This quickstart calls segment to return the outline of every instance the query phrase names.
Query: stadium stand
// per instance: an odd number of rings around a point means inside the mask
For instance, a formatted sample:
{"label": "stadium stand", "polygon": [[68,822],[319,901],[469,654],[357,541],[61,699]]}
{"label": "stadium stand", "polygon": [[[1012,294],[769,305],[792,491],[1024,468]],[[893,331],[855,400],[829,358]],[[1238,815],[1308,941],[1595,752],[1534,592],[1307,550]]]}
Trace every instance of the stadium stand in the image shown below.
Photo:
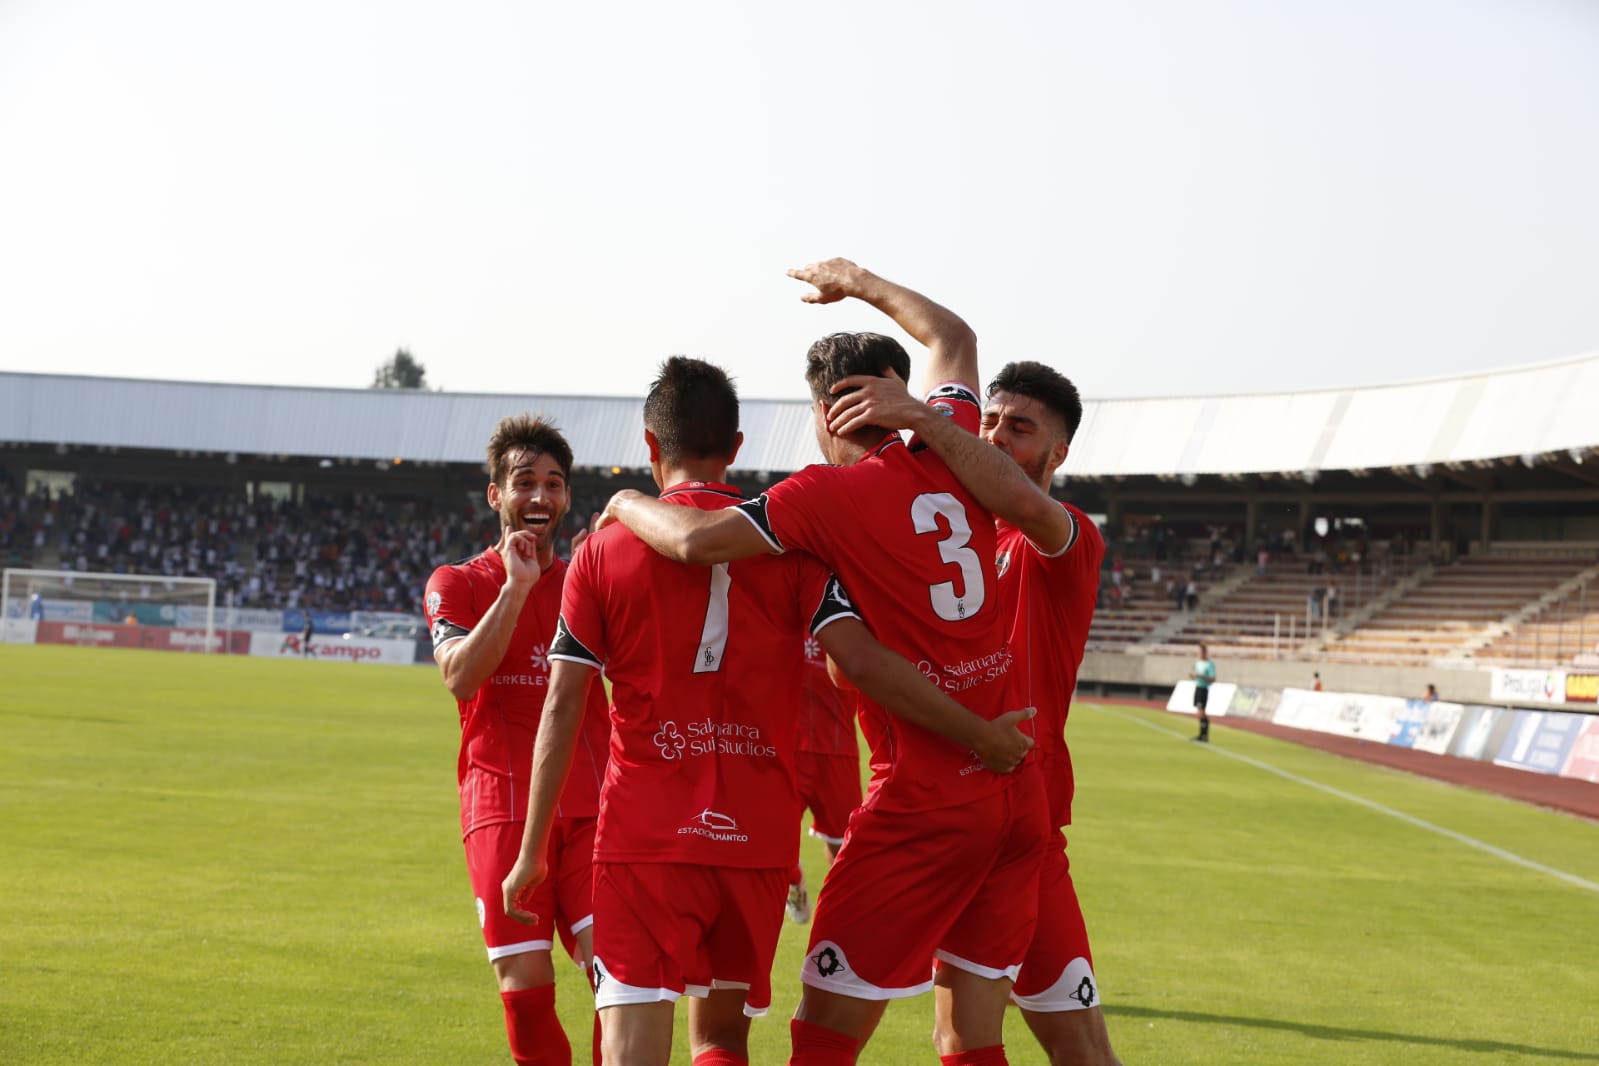
{"label": "stadium stand", "polygon": [[[216,578],[219,606],[419,612],[423,586],[435,566],[476,553],[495,539],[497,526],[485,503],[355,492],[312,495],[300,502],[264,496],[251,500],[236,488],[80,479],[71,492],[20,494],[8,478],[0,487],[0,542],[10,566]],[[570,552],[570,540],[606,498],[592,493],[576,498],[557,546],[564,555]]]}
{"label": "stadium stand", "polygon": [[1466,556],[1439,570],[1359,626],[1328,641],[1319,656],[1327,661],[1403,663],[1428,663],[1467,651],[1468,646],[1549,592],[1569,581],[1590,566],[1592,561],[1578,556],[1527,557],[1509,553]]}
{"label": "stadium stand", "polygon": [[[1204,639],[1237,684],[1297,683],[1318,667],[1329,684],[1368,684],[1344,670],[1389,663],[1394,671],[1368,682],[1412,694],[1436,680],[1447,698],[1486,699],[1481,664],[1595,667],[1599,608],[1584,577],[1599,548],[1599,427],[1590,414],[1599,389],[1599,353],[1564,360],[1431,381],[1277,394],[1090,401],[1057,490],[1099,522],[1122,579],[1107,571],[1081,677],[1086,683],[1149,687],[1187,676],[1194,644]],[[481,494],[483,428],[513,410],[541,411],[565,428],[579,460],[568,539],[616,487],[650,487],[637,398],[419,393],[411,390],[307,389],[0,372],[0,556],[8,567],[130,568],[217,575],[224,602],[354,609],[375,604],[413,610],[422,577],[435,563],[478,551],[494,530]],[[818,458],[808,402],[745,400],[745,443],[732,479],[751,491]],[[1176,596],[1194,579],[1194,607]]]}

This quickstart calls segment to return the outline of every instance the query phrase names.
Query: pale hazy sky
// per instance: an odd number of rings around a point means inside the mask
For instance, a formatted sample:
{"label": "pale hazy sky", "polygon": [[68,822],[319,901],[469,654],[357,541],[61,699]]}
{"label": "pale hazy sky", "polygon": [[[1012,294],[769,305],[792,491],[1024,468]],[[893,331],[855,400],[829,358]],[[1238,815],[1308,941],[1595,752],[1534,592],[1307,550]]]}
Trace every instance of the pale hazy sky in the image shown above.
{"label": "pale hazy sky", "polygon": [[1599,4],[1588,0],[1155,0],[1124,2],[501,3],[290,0],[254,5],[203,0],[0,0],[0,370],[358,387],[401,345],[448,391],[640,394],[663,356],[681,351],[727,365],[748,397],[802,397],[802,352],[822,332],[880,327],[870,308],[808,307],[785,267],[844,254],[953,306],[978,330],[986,375],[1010,358],[1039,358],[1068,372],[1088,398],[1289,389],[1398,381],[1558,359],[1599,349]]}

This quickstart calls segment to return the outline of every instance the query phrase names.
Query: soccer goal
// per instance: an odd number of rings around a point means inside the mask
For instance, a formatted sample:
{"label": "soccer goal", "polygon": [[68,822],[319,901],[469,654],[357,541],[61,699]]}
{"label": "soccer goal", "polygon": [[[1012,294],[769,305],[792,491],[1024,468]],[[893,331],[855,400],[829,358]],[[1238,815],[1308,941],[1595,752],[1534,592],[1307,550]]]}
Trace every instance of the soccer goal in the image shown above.
{"label": "soccer goal", "polygon": [[31,620],[85,624],[130,624],[179,628],[203,635],[195,650],[212,649],[216,642],[216,580],[211,578],[7,568],[0,575],[0,623]]}

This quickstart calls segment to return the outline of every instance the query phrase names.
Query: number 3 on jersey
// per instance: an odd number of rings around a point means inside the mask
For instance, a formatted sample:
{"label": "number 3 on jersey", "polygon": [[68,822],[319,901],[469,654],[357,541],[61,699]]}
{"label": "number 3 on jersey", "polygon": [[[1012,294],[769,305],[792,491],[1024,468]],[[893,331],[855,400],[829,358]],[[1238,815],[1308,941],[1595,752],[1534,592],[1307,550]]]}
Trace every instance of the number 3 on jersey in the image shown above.
{"label": "number 3 on jersey", "polygon": [[729,629],[729,595],[731,580],[728,563],[721,563],[710,567],[710,585],[707,607],[693,670],[695,674],[719,672],[725,651]]}
{"label": "number 3 on jersey", "polygon": [[929,585],[930,602],[937,616],[947,621],[960,621],[977,613],[984,603],[986,594],[981,563],[977,553],[967,545],[972,532],[965,509],[956,497],[948,493],[928,493],[917,496],[912,504],[911,515],[915,532],[919,534],[939,532],[940,526],[936,518],[941,515],[949,527],[948,535],[938,542],[940,556],[945,563],[960,567],[963,594],[957,595],[952,581]]}

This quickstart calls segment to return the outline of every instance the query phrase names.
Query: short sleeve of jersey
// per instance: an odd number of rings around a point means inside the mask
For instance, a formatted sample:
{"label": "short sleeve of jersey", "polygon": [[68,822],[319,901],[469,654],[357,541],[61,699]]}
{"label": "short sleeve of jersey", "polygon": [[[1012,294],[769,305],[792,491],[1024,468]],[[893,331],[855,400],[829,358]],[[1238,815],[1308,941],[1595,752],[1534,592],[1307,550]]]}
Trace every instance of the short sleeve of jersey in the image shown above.
{"label": "short sleeve of jersey", "polygon": [[851,618],[864,621],[851,601],[841,581],[835,576],[827,575],[819,597],[818,605],[809,622],[809,630],[813,635],[818,633],[828,625],[843,618]]}
{"label": "short sleeve of jersey", "polygon": [[595,551],[586,544],[575,554],[567,571],[555,634],[548,656],[551,660],[569,661],[599,669],[605,662],[604,628],[596,589],[593,584]]}
{"label": "short sleeve of jersey", "polygon": [[1024,535],[1027,544],[1042,557],[1054,559],[1067,555],[1079,542],[1081,538],[1081,525],[1075,514],[1069,509],[1063,508],[1069,522],[1070,530],[1065,544],[1055,552],[1045,552]]}
{"label": "short sleeve of jersey", "polygon": [[[925,402],[946,416],[951,418],[964,429],[974,434],[978,433],[981,423],[981,403],[975,391],[968,384],[952,381],[940,384],[926,395]],[[913,437],[911,444],[915,448],[919,442]]]}
{"label": "short sleeve of jersey", "polygon": [[798,471],[774,485],[761,495],[738,504],[734,509],[754,525],[773,549],[780,553],[792,550],[803,551],[822,559],[826,558],[827,529],[831,526],[836,507],[831,501],[834,494],[841,491],[834,482],[842,468],[823,466],[811,466]]}
{"label": "short sleeve of jersey", "polygon": [[472,601],[471,584],[462,568],[455,566],[442,566],[434,571],[427,585],[424,600],[424,612],[429,626],[432,645],[435,653],[446,643],[467,636],[479,619]]}

